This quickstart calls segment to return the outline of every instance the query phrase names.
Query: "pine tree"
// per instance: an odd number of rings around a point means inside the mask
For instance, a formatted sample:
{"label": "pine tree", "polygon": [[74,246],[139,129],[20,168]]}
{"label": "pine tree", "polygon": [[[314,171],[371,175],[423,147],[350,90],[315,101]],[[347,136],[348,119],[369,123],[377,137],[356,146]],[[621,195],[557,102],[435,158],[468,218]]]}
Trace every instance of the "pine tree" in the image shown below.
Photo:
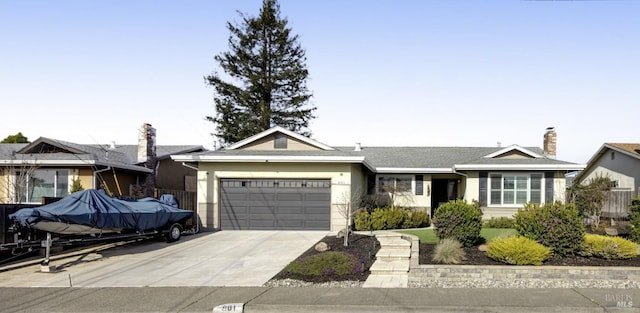
{"label": "pine tree", "polygon": [[280,6],[276,0],[264,0],[258,17],[248,17],[240,13],[243,22],[237,26],[227,22],[227,27],[231,34],[228,41],[230,50],[217,55],[215,59],[231,81],[225,81],[217,72],[205,78],[215,89],[214,96],[216,115],[205,117],[216,125],[216,136],[225,143],[233,143],[277,125],[307,136],[311,134],[306,130],[316,108],[308,103],[312,95],[306,85],[307,73],[305,51],[298,41],[298,36],[292,34],[291,29],[287,27],[288,19],[280,17]]}

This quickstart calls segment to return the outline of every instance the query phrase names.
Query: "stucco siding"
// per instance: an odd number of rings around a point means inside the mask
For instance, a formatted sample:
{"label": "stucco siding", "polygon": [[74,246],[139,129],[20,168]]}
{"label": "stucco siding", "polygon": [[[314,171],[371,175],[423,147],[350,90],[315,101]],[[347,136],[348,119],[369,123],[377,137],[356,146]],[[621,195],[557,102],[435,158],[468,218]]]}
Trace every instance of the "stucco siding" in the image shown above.
{"label": "stucco siding", "polygon": [[588,184],[591,179],[600,176],[607,176],[614,181],[618,181],[618,188],[628,188],[635,189],[640,187],[640,160],[616,151],[613,151],[609,149],[600,157],[596,161],[589,165],[586,175],[582,176],[580,183],[584,184]]}
{"label": "stucco siding", "polygon": [[10,182],[11,176],[7,174],[7,170],[4,169],[0,169],[0,203],[7,203],[11,202],[9,188],[11,184]]}
{"label": "stucco siding", "polygon": [[480,200],[479,193],[479,172],[475,171],[466,173],[467,175],[466,182],[464,192],[464,198],[467,202],[471,202],[474,200]]}
{"label": "stucco siding", "polygon": [[[233,163],[217,163],[213,164],[201,163],[199,166],[200,170],[198,174],[198,189],[199,215],[203,223],[203,227],[207,229],[219,229],[219,195],[219,182],[221,178],[242,178],[253,179],[270,178],[293,179],[331,179],[331,186],[330,231],[336,231],[343,227],[344,219],[338,211],[344,197],[350,198],[352,190],[357,187],[351,186],[354,182],[362,184],[362,173],[358,171],[352,175],[352,171],[357,169],[350,164],[310,164],[288,163],[245,163],[241,164]],[[201,186],[205,183],[209,187]]]}

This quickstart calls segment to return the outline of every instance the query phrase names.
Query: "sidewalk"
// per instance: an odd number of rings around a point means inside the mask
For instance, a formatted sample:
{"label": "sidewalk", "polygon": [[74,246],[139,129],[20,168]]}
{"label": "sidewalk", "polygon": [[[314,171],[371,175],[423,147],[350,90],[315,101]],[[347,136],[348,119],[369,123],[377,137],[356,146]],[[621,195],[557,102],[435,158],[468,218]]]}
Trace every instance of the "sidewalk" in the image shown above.
{"label": "sidewalk", "polygon": [[255,287],[137,287],[133,288],[0,288],[0,312],[123,312],[184,312],[197,313],[212,312],[216,306],[232,303],[243,303],[245,312],[387,312],[640,312],[640,290],[636,289],[425,289],[403,288],[395,289],[373,288],[280,288]]}

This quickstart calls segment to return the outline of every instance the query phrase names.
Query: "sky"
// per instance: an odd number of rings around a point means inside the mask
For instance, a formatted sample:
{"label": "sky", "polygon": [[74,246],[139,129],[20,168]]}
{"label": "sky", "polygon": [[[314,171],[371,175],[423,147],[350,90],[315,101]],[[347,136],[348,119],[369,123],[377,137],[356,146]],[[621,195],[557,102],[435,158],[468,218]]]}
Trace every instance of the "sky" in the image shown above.
{"label": "sky", "polygon": [[[364,146],[510,146],[541,147],[546,127],[555,127],[558,136],[557,159],[585,164],[604,142],[640,142],[640,0],[590,1],[552,1],[316,0],[280,0],[281,11],[306,52],[309,79],[306,83],[313,94],[311,104],[318,108],[309,128],[313,139],[332,146],[349,146],[359,142]],[[158,145],[195,144],[213,148],[215,125],[204,118],[215,114],[212,88],[206,85],[203,77],[220,70],[213,57],[228,50],[226,22],[240,22],[238,11],[256,16],[262,0],[108,0],[0,0],[0,138],[21,132],[31,140],[43,137],[89,144],[136,144],[138,130],[144,122],[156,127]]]}

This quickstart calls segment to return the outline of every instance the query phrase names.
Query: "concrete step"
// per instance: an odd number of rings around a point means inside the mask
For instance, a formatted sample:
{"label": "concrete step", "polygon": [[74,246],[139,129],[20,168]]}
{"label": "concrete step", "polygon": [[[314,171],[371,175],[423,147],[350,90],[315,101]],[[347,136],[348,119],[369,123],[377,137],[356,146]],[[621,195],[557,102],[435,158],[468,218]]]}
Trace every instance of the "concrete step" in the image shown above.
{"label": "concrete step", "polygon": [[397,260],[401,261],[403,260],[408,261],[411,256],[411,252],[410,248],[404,247],[396,248],[398,247],[389,247],[383,246],[376,254],[377,260],[388,261],[393,261]]}
{"label": "concrete step", "polygon": [[406,273],[409,271],[409,261],[390,261],[376,260],[370,269],[372,275],[390,275]]}
{"label": "concrete step", "polygon": [[405,247],[410,248],[411,246],[411,242],[407,240],[403,239],[399,237],[376,237],[378,240],[380,244],[381,248],[388,247]]}
{"label": "concrete step", "polygon": [[363,285],[363,288],[408,288],[408,274],[404,273],[405,274],[393,275],[370,275]]}

